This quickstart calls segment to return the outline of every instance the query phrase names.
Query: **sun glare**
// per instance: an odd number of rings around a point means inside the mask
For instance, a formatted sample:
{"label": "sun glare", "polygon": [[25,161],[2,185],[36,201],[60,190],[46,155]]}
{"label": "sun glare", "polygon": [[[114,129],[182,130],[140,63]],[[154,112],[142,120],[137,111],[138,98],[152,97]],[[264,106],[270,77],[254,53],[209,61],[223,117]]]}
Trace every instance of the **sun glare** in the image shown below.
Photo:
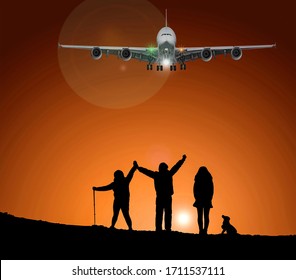
{"label": "sun glare", "polygon": [[180,226],[188,226],[191,222],[191,218],[189,214],[189,213],[182,211],[178,213],[177,216],[177,221]]}

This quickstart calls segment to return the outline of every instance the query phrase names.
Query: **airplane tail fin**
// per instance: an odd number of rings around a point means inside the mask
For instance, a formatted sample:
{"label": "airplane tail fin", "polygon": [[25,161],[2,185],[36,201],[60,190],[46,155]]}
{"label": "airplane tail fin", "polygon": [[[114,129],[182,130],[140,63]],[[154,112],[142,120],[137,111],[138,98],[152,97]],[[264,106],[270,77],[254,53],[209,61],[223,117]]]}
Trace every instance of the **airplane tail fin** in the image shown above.
{"label": "airplane tail fin", "polygon": [[165,27],[167,27],[167,8],[165,11]]}

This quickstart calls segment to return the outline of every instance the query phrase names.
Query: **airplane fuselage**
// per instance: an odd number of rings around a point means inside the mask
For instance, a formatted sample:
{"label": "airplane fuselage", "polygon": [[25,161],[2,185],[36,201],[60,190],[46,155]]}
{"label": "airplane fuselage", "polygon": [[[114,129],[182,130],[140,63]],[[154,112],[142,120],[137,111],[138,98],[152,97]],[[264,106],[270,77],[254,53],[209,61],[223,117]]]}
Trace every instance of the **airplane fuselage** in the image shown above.
{"label": "airplane fuselage", "polygon": [[164,66],[170,65],[174,65],[176,62],[175,56],[176,36],[174,31],[169,27],[164,27],[158,32],[157,36],[158,56],[157,63],[160,65],[166,65]]}

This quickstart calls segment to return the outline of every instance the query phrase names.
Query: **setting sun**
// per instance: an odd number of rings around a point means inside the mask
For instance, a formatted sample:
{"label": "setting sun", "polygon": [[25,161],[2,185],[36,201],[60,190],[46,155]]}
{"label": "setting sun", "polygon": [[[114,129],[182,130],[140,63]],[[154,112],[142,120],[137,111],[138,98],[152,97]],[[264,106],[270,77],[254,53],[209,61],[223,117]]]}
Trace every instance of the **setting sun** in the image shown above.
{"label": "setting sun", "polygon": [[178,225],[182,227],[186,227],[191,226],[192,222],[192,218],[189,213],[184,211],[180,211],[176,216]]}

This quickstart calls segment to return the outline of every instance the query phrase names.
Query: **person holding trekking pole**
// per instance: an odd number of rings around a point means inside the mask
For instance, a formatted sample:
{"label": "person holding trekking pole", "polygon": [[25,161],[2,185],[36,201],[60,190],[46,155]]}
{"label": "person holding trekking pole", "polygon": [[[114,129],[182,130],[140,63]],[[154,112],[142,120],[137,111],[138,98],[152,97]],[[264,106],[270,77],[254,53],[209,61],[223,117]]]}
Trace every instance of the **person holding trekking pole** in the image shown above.
{"label": "person holding trekking pole", "polygon": [[132,225],[132,221],[129,214],[129,206],[130,198],[129,185],[133,177],[134,173],[138,167],[137,161],[133,161],[133,166],[130,170],[126,178],[121,170],[114,171],[114,178],[113,182],[108,185],[104,186],[96,187],[92,187],[93,191],[104,191],[113,190],[114,194],[113,211],[113,215],[110,229],[111,228],[114,229],[117,221],[120,210],[121,210],[125,220],[129,229],[129,230],[133,230]]}

